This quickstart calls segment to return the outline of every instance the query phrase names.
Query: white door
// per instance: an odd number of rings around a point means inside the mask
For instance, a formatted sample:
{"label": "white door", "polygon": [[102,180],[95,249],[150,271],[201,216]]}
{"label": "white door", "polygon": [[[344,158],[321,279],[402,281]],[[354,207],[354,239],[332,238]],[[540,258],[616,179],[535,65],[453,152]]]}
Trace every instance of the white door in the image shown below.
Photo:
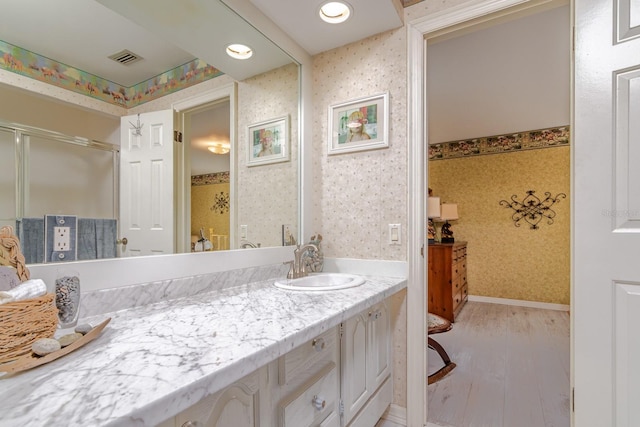
{"label": "white door", "polygon": [[[126,238],[128,243],[119,245],[119,256],[132,256],[174,253],[174,213],[173,110],[162,111],[122,117],[121,122],[120,185],[120,239]],[[139,134],[133,127],[141,126]]]}
{"label": "white door", "polygon": [[575,0],[575,84],[573,141],[574,149],[574,266],[573,289],[574,385],[575,425],[581,427],[624,426],[640,426],[640,285],[640,37],[640,3],[636,0]]}

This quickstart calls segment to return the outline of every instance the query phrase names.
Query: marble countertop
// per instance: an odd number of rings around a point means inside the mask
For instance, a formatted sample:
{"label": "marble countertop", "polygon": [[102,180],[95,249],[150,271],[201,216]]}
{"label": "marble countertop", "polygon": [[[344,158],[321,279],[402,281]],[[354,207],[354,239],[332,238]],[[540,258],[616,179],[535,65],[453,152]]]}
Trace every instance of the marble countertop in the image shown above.
{"label": "marble countertop", "polygon": [[81,320],[95,325],[108,317],[112,319],[100,336],[80,349],[48,364],[18,374],[0,376],[0,419],[3,427],[16,426],[153,426],[186,409],[208,395],[220,390],[370,306],[385,299],[406,287],[406,279],[365,276],[367,281],[359,287],[327,292],[290,291],[273,287],[273,281],[255,283],[120,311]]}

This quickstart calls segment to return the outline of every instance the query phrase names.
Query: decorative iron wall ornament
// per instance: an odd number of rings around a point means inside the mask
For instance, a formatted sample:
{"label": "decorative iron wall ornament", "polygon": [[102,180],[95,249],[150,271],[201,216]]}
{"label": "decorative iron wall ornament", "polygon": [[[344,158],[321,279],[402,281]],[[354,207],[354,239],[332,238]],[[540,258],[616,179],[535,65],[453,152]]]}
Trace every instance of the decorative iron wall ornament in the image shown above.
{"label": "decorative iron wall ornament", "polygon": [[225,212],[229,212],[230,202],[230,197],[229,193],[226,193],[222,191],[218,194],[215,194],[215,198],[214,203],[210,208],[211,211],[217,212],[220,214],[224,214]]}
{"label": "decorative iron wall ornament", "polygon": [[522,201],[518,201],[515,194],[511,196],[511,202],[504,200],[499,201],[500,205],[514,210],[512,217],[515,227],[520,227],[520,221],[524,219],[529,224],[530,228],[535,230],[539,228],[538,225],[543,218],[547,219],[547,225],[553,225],[556,212],[550,208],[561,199],[566,197],[566,193],[558,193],[555,197],[551,197],[551,193],[545,191],[545,199],[542,200],[538,197],[534,195],[535,191],[529,190]]}

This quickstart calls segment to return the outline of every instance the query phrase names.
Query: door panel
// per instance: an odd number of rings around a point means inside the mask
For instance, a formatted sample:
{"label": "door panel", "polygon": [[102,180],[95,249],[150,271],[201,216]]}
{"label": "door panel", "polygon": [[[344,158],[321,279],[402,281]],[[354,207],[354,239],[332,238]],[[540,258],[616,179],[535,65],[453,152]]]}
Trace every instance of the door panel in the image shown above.
{"label": "door panel", "polygon": [[636,344],[640,317],[640,265],[637,261],[640,250],[640,102],[640,22],[638,1],[616,0],[609,2],[598,0],[575,0],[574,128],[573,159],[574,192],[573,291],[574,423],[578,426],[640,426],[640,408],[636,403],[640,395],[640,375],[636,366],[640,356],[640,347]]}
{"label": "door panel", "polygon": [[[174,252],[174,230],[173,117],[172,109],[133,116],[124,116],[121,121],[120,238],[127,238],[127,245],[119,245],[120,256],[154,255]],[[142,126],[139,133],[132,127],[132,123],[138,123],[138,119]]]}

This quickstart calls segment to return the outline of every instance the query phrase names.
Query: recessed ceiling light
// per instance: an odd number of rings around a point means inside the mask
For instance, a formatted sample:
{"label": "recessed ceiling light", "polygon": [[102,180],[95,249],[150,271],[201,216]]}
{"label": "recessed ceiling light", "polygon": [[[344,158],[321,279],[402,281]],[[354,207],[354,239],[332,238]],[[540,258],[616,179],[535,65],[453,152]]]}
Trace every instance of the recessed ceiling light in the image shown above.
{"label": "recessed ceiling light", "polygon": [[330,23],[335,24],[341,23],[345,21],[350,17],[352,10],[351,6],[345,2],[332,1],[324,3],[319,10],[319,14],[320,18],[326,22]]}
{"label": "recessed ceiling light", "polygon": [[251,48],[245,45],[241,44],[232,44],[227,46],[226,50],[227,54],[233,58],[238,59],[247,59],[251,57],[253,53]]}

